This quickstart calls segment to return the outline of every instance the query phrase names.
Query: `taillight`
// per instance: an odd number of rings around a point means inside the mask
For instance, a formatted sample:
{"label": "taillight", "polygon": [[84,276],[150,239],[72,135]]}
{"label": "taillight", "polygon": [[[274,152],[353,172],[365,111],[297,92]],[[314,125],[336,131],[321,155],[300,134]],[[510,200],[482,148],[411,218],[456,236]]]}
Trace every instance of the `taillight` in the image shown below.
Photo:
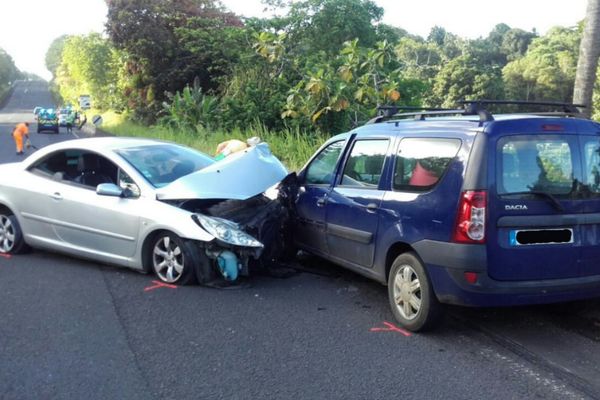
{"label": "taillight", "polygon": [[473,285],[477,283],[478,278],[478,274],[475,272],[464,272],[464,277],[467,283],[471,284]]}
{"label": "taillight", "polygon": [[543,124],[542,126],[542,130],[545,131],[552,131],[554,132],[559,131],[564,131],[564,127],[562,125],[556,124]]}
{"label": "taillight", "polygon": [[464,191],[461,196],[456,222],[453,235],[453,241],[461,243],[485,243],[485,224],[486,218],[487,196],[486,191]]}

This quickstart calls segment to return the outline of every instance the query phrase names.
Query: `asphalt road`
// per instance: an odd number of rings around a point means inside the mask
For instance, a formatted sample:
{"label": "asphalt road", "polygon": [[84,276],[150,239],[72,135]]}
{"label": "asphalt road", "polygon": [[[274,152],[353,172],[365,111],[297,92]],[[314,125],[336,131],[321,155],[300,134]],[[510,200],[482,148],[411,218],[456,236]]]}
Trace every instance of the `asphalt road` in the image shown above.
{"label": "asphalt road", "polygon": [[[392,322],[384,287],[312,257],[298,265],[304,270],[286,279],[254,276],[242,290],[220,290],[201,287],[157,287],[152,276],[35,250],[26,256],[0,257],[0,399],[359,399],[522,399],[529,398],[562,399],[600,398],[600,301],[591,301],[552,306],[488,310],[449,308],[445,322],[434,333],[409,335],[391,328],[384,322]],[[32,120],[31,111],[35,106],[53,104],[44,83],[21,82],[0,115],[0,163],[18,160],[9,132],[17,121]],[[71,138],[63,131],[58,135],[32,133],[32,142],[37,146]]]}

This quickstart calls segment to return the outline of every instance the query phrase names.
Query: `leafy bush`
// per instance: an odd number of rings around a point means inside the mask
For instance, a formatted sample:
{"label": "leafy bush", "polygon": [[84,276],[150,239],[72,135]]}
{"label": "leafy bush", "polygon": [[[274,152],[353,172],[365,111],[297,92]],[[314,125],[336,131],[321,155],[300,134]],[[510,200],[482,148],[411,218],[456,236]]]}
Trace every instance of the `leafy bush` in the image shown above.
{"label": "leafy bush", "polygon": [[172,129],[164,126],[158,125],[148,127],[131,121],[126,114],[117,114],[113,112],[103,113],[104,122],[101,129],[116,135],[152,138],[180,143],[197,149],[213,156],[218,144],[226,140],[233,139],[245,140],[250,137],[257,136],[263,141],[268,143],[274,155],[278,157],[289,170],[299,170],[321,144],[328,139],[328,135],[308,134],[299,129],[286,129],[278,131],[273,131],[260,124],[248,126],[243,129],[237,128],[231,130],[198,128],[198,130],[190,131]]}
{"label": "leafy bush", "polygon": [[171,102],[163,101],[163,116],[159,119],[159,123],[164,126],[176,130],[197,133],[202,129],[210,129],[218,126],[219,116],[219,102],[216,97],[204,94],[197,78],[192,86],[187,86],[180,92],[174,94],[166,94]]}

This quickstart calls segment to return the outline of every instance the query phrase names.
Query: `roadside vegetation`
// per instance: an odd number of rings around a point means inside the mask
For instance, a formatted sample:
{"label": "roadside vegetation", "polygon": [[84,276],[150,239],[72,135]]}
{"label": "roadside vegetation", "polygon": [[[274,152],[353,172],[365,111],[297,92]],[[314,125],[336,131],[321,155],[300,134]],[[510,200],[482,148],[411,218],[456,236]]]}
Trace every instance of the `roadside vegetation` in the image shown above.
{"label": "roadside vegetation", "polygon": [[23,75],[16,66],[11,56],[7,52],[0,48],[0,105],[2,103],[9,92],[11,84],[17,79],[22,79]]}
{"label": "roadside vegetation", "polygon": [[286,129],[278,131],[272,131],[264,126],[258,124],[242,128],[236,128],[229,130],[200,128],[193,130],[182,130],[172,129],[159,125],[145,126],[138,122],[133,121],[124,114],[118,114],[113,111],[103,112],[103,123],[100,129],[121,136],[148,137],[180,143],[195,148],[208,154],[214,156],[218,144],[229,139],[245,140],[256,135],[269,144],[271,149],[290,171],[298,171],[314,152],[329,136],[320,133],[307,134],[299,129]]}
{"label": "roadside vegetation", "polygon": [[216,0],[110,0],[105,35],[59,36],[49,48],[45,61],[53,76],[53,86],[66,102],[76,103],[78,95],[89,94],[95,107],[105,114],[105,129],[119,134],[153,136],[180,141],[211,153],[222,139],[260,136],[271,144],[275,153],[287,162],[290,168],[297,168],[325,137],[350,129],[374,117],[378,105],[453,107],[458,100],[475,98],[562,101],[571,102],[583,26],[555,27],[544,35],[500,24],[494,26],[486,37],[466,40],[437,26],[424,38],[382,23],[383,10],[370,0],[308,0],[298,1],[264,0],[265,7],[278,11],[277,17],[244,19],[231,13]]}

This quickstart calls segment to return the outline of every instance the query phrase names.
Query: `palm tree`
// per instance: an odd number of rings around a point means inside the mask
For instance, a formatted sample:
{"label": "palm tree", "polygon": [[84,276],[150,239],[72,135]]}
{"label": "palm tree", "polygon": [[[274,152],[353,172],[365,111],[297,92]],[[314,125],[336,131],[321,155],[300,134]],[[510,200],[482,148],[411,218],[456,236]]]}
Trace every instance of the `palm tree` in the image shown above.
{"label": "palm tree", "polygon": [[584,111],[584,116],[590,117],[592,110],[592,98],[598,64],[600,53],[600,0],[588,0],[583,36],[581,42],[576,75],[573,98],[574,103],[580,104],[584,104],[588,107]]}

